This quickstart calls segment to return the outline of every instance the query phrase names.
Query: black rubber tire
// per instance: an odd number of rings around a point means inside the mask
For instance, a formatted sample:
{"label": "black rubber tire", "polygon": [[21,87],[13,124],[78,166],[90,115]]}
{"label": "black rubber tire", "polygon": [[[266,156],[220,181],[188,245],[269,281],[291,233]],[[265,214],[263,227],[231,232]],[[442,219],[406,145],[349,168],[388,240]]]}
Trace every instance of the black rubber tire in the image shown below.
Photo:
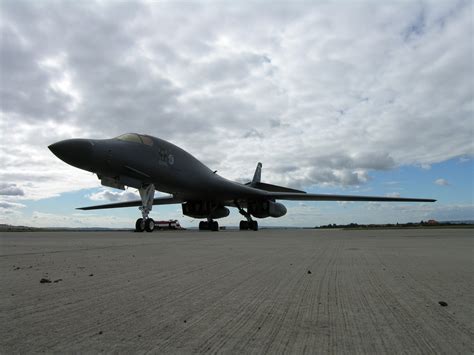
{"label": "black rubber tire", "polygon": [[248,221],[247,221],[241,220],[243,221],[240,221],[239,225],[239,229],[242,230],[247,230],[249,229],[249,225]]}
{"label": "black rubber tire", "polygon": [[135,229],[136,232],[143,232],[145,229],[145,224],[143,220],[143,218],[140,218],[136,220]]}
{"label": "black rubber tire", "polygon": [[210,230],[214,231],[218,231],[219,230],[219,226],[217,221],[213,221],[209,223],[210,225]]}
{"label": "black rubber tire", "polygon": [[153,231],[155,227],[155,223],[153,219],[151,218],[147,218],[145,222],[145,229],[147,232],[151,232]]}
{"label": "black rubber tire", "polygon": [[249,229],[253,230],[254,231],[258,231],[258,222],[255,220],[251,221],[250,224]]}
{"label": "black rubber tire", "polygon": [[210,227],[208,222],[205,221],[201,221],[199,224],[199,230],[209,230],[209,226]]}

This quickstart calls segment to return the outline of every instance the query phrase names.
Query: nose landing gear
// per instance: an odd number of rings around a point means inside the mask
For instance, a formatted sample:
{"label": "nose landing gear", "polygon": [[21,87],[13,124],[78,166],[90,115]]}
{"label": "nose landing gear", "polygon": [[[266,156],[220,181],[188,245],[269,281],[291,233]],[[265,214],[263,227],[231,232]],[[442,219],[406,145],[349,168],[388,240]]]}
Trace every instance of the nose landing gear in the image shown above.
{"label": "nose landing gear", "polygon": [[151,232],[155,229],[155,223],[153,219],[148,217],[149,213],[152,209],[155,189],[153,184],[150,184],[139,189],[140,196],[142,201],[142,206],[138,208],[142,214],[142,218],[137,219],[135,226],[135,232],[142,232],[144,231]]}
{"label": "nose landing gear", "polygon": [[135,231],[138,232],[142,232],[144,231],[151,232],[153,231],[155,227],[155,223],[153,219],[152,218],[148,218],[144,219],[142,218],[138,218],[135,225]]}

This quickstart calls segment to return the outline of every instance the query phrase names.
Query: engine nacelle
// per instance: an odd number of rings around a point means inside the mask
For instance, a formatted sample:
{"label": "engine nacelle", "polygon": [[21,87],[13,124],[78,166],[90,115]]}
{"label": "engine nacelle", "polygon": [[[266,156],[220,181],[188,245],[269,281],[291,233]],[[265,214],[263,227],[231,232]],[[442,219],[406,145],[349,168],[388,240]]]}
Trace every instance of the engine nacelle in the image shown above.
{"label": "engine nacelle", "polygon": [[193,201],[182,204],[182,211],[184,215],[195,218],[208,218],[217,219],[227,217],[230,213],[229,209],[224,206],[215,204],[215,203],[208,201]]}
{"label": "engine nacelle", "polygon": [[248,207],[248,212],[253,216],[259,218],[273,217],[277,218],[285,215],[287,211],[286,207],[283,204],[272,201],[266,200],[268,201],[255,201],[249,202]]}

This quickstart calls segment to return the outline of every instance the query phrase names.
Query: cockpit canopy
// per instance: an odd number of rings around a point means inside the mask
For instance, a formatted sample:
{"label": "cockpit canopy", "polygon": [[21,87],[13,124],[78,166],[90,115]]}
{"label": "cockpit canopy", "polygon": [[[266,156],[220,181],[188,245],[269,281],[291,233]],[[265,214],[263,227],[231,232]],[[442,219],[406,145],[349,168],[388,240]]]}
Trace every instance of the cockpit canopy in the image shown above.
{"label": "cockpit canopy", "polygon": [[153,146],[153,141],[151,137],[145,135],[141,135],[133,133],[129,133],[118,136],[116,139],[124,141],[139,143],[148,145],[149,146]]}

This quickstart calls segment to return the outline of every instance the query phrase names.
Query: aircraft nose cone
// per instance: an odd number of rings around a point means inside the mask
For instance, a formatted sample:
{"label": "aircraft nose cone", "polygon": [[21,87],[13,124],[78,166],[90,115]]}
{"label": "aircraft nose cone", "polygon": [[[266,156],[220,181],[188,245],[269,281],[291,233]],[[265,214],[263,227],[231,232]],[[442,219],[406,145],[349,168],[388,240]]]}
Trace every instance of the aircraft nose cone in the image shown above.
{"label": "aircraft nose cone", "polygon": [[82,168],[88,166],[91,162],[94,149],[93,150],[94,145],[90,140],[84,139],[70,139],[57,142],[47,147],[52,151],[52,153],[62,160],[71,165]]}

